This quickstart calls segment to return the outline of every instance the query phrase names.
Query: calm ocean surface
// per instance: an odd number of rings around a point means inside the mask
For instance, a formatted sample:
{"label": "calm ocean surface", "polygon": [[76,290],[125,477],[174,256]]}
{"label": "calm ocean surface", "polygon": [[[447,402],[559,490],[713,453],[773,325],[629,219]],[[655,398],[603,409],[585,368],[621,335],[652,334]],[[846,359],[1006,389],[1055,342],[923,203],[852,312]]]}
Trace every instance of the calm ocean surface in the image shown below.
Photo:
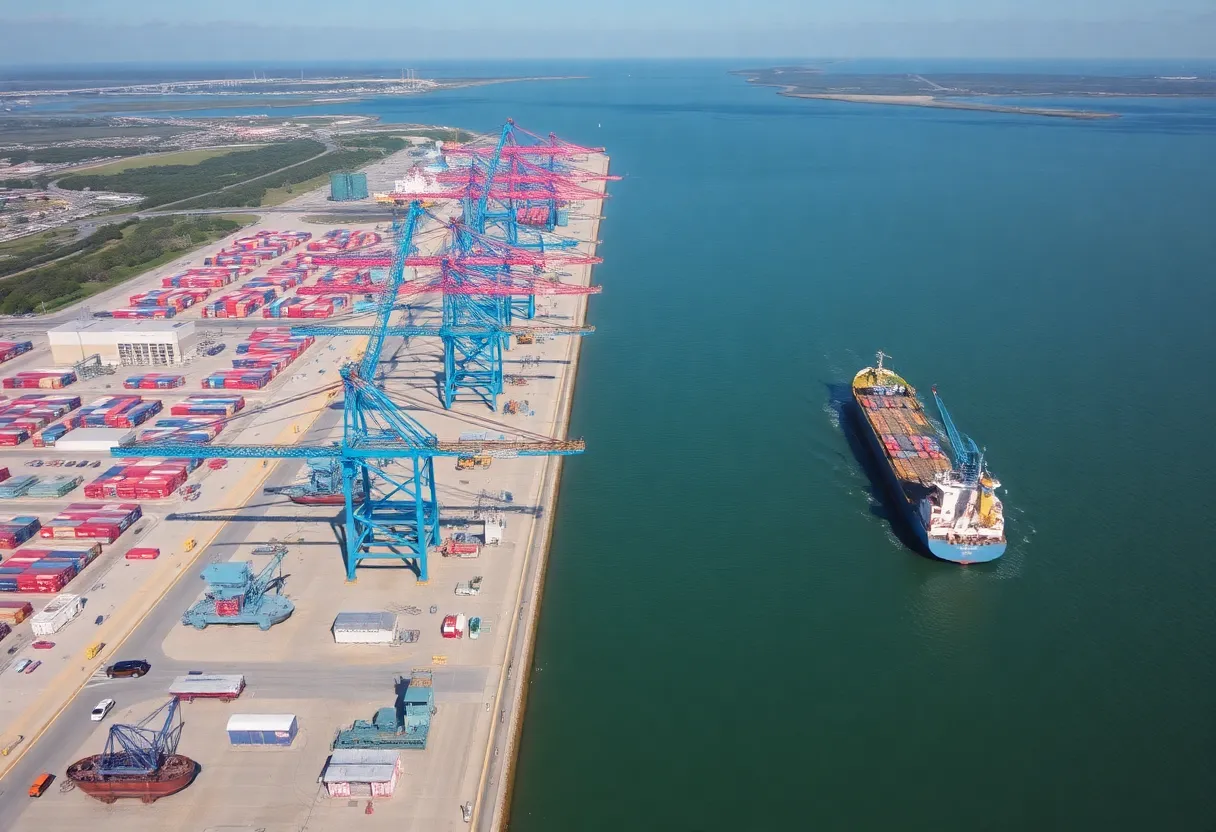
{"label": "calm ocean surface", "polygon": [[[1216,560],[1212,546],[1216,337],[1216,101],[1109,100],[1123,119],[1094,122],[788,100],[723,73],[731,67],[703,62],[527,67],[527,72],[589,74],[588,80],[482,87],[428,97],[325,106],[324,110],[493,130],[509,115],[530,129],[609,148],[615,174],[600,233],[604,295],[593,299],[573,423],[590,451],[566,466],[510,828],[523,832],[583,830],[843,830],[1212,829],[1216,824]],[[903,548],[840,409],[838,389],[881,348],[915,386],[938,385],[959,426],[977,439],[1003,484],[1011,547],[999,563],[970,569],[929,561]],[[522,75],[511,65],[482,71]]]}

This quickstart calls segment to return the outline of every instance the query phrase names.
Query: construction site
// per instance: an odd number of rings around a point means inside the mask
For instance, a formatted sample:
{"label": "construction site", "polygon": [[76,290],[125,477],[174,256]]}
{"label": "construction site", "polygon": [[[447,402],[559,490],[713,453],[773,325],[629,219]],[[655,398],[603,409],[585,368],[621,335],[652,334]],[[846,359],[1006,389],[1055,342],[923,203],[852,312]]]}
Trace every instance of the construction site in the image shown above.
{"label": "construction site", "polygon": [[606,152],[526,130],[509,120],[498,133],[466,144],[443,144],[423,160],[403,150],[365,169],[368,190],[355,195],[393,214],[391,223],[322,215],[330,187],[261,213],[255,226],[89,299],[90,308],[0,326],[0,503],[0,812],[5,830],[327,830],[358,824],[370,830],[503,829],[560,475],[564,460],[589,448],[567,428],[585,323],[609,174]]}

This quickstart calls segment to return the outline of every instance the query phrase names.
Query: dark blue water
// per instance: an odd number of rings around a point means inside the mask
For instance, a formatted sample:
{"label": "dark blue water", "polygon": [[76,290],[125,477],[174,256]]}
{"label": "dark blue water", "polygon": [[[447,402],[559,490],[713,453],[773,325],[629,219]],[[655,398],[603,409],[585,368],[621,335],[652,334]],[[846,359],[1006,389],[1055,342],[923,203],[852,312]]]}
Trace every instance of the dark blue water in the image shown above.
{"label": "dark blue water", "polygon": [[[790,100],[723,74],[729,67],[701,62],[510,68],[506,74],[590,74],[586,81],[482,87],[426,97],[325,105],[324,110],[493,131],[509,115],[531,129],[609,148],[616,174],[600,231],[604,293],[593,301],[572,427],[588,439],[590,453],[566,466],[511,825],[516,830],[964,829],[1211,829],[1216,823],[1216,613],[1211,539],[1216,291],[1216,102],[1173,100],[1107,100],[1124,118],[1095,122]],[[938,384],[958,423],[979,441],[1004,485],[1011,546],[999,563],[966,569],[928,561],[902,547],[838,404],[838,389],[881,348],[914,385]]]}

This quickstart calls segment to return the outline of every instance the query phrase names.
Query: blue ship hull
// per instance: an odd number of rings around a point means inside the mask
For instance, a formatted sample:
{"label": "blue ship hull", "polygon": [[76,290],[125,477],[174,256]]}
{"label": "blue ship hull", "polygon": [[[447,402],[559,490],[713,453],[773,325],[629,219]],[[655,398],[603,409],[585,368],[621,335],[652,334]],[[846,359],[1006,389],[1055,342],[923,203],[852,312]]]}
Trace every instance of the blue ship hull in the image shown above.
{"label": "blue ship hull", "polygon": [[887,457],[880,441],[869,422],[861,411],[860,405],[854,400],[854,416],[866,438],[871,451],[883,472],[890,498],[899,509],[904,521],[919,543],[922,552],[940,560],[966,565],[994,561],[1005,552],[1006,542],[980,545],[969,545],[953,544],[940,540],[930,540],[925,529],[918,516],[916,505],[909,500]]}

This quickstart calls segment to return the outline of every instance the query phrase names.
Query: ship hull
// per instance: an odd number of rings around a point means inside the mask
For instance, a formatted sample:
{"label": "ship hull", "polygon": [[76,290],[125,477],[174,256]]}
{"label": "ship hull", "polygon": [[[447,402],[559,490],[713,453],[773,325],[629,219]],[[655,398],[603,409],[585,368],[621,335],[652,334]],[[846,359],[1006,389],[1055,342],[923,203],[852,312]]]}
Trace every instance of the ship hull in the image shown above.
{"label": "ship hull", "polygon": [[133,798],[145,803],[152,803],[159,799],[179,792],[191,784],[198,770],[198,763],[183,755],[173,755],[167,759],[159,772],[151,777],[102,777],[97,772],[102,755],[95,755],[77,761],[68,768],[67,777],[82,792],[104,803],[111,804],[122,798]]}
{"label": "ship hull", "polygon": [[859,429],[864,435],[869,449],[883,473],[889,500],[897,509],[903,521],[917,542],[919,551],[940,560],[966,565],[993,561],[1001,557],[1006,548],[1005,542],[979,545],[952,544],[945,541],[929,538],[926,529],[919,519],[916,505],[907,498],[903,485],[899,480],[887,457],[879,438],[863,412],[860,404],[854,399],[853,403],[854,417]]}

